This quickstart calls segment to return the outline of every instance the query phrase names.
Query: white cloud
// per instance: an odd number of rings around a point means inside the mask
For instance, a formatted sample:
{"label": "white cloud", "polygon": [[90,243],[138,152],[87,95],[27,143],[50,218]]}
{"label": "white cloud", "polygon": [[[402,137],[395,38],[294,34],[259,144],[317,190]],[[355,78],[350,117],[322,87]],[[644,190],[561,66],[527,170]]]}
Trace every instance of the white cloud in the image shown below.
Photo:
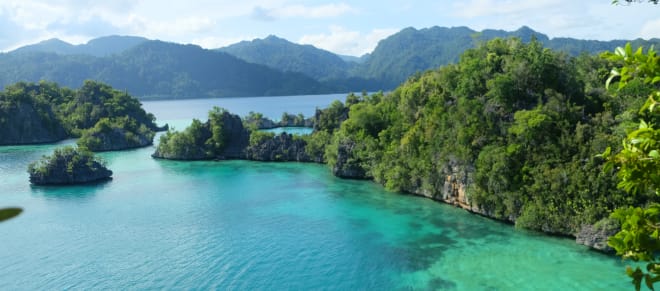
{"label": "white cloud", "polygon": [[373,51],[379,41],[397,32],[399,29],[375,29],[365,34],[358,31],[351,31],[339,26],[333,26],[329,28],[331,33],[325,34],[306,35],[300,38],[299,43],[304,44],[311,44],[315,46],[335,53],[347,55],[359,56]]}
{"label": "white cloud", "polygon": [[646,39],[655,38],[660,38],[660,17],[659,19],[651,20],[645,22],[641,29],[640,33],[639,33],[641,37]]}
{"label": "white cloud", "polygon": [[252,36],[236,37],[220,37],[211,36],[207,37],[195,38],[191,42],[200,46],[207,49],[214,49],[224,47],[233,44],[237,43],[244,40],[254,39],[257,38]]}
{"label": "white cloud", "polygon": [[252,13],[253,17],[262,20],[271,20],[285,18],[329,18],[341,16],[350,13],[356,12],[356,9],[345,3],[333,3],[318,6],[292,5],[286,5],[279,7],[269,9],[261,6],[254,6]]}
{"label": "white cloud", "polygon": [[182,36],[207,32],[211,30],[215,26],[215,22],[211,19],[206,17],[184,17],[173,19],[166,21],[161,21],[148,19],[135,16],[129,23],[131,31],[134,33],[149,37],[155,38],[167,36],[172,37]]}
{"label": "white cloud", "polygon": [[456,16],[470,19],[471,18],[492,16],[518,14],[524,13],[530,11],[541,11],[546,8],[560,4],[561,1],[553,0],[521,1],[511,0],[497,1],[499,0],[471,0],[467,1],[459,1],[454,3],[453,8],[454,8],[453,13]]}

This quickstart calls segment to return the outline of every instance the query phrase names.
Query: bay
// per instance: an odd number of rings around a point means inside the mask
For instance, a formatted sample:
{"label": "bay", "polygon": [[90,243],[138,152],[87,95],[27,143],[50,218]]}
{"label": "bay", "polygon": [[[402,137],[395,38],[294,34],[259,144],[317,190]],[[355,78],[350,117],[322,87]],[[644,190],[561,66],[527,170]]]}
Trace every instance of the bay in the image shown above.
{"label": "bay", "polygon": [[[57,144],[0,147],[0,207],[21,206],[25,211],[16,218],[0,224],[0,290],[83,289],[161,289],[294,290],[326,289],[333,290],[395,290],[399,289],[486,290],[628,290],[632,287],[624,273],[624,265],[619,259],[591,251],[568,240],[517,230],[510,226],[428,199],[388,192],[372,182],[344,180],[333,177],[325,165],[294,163],[265,163],[244,161],[186,162],[155,160],[150,157],[154,147],[100,154],[114,172],[114,180],[99,184],[65,187],[30,187],[26,170],[28,164],[60,145],[75,142],[71,140]],[[205,119],[206,112],[215,104],[241,114],[259,110],[274,119],[284,111],[308,115],[344,95],[311,96],[164,101],[144,102],[145,108],[157,116],[159,122],[184,125],[193,118]]]}

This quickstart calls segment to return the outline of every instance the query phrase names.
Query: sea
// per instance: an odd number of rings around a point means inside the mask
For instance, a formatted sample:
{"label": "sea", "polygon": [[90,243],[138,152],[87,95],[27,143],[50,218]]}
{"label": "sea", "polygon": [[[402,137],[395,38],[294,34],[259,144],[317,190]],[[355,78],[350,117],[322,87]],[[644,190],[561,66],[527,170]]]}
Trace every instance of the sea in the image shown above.
{"label": "sea", "polygon": [[[72,186],[31,186],[26,171],[29,163],[51,153],[54,148],[76,142],[67,140],[56,144],[0,147],[0,207],[20,207],[25,210],[16,218],[0,223],[0,290],[315,290],[629,290],[633,288],[620,258],[593,251],[568,239],[526,231],[433,200],[388,191],[372,181],[345,180],[333,176],[327,166],[319,164],[240,161],[173,161],[152,159],[153,147],[99,154],[114,173],[112,180],[101,183]],[[328,95],[205,99],[143,102],[144,108],[155,115],[158,123],[182,129],[194,118],[205,120],[207,112],[216,105],[243,116],[253,110],[276,120],[285,112],[310,116],[335,100],[344,100],[345,94]]]}

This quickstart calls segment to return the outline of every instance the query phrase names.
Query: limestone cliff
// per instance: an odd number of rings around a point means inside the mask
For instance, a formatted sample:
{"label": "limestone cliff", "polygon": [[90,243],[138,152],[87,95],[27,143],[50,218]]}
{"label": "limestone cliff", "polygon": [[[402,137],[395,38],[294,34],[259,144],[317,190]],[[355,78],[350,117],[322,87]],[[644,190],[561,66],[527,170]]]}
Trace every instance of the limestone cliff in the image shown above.
{"label": "limestone cliff", "polygon": [[57,118],[48,104],[38,104],[27,102],[10,103],[4,104],[0,101],[0,145],[13,145],[43,143],[49,143],[59,141],[67,138],[67,134],[62,124]]}
{"label": "limestone cliff", "polygon": [[261,161],[287,161],[310,162],[314,161],[305,151],[306,142],[305,141],[290,134],[282,133],[272,138],[267,138],[254,145],[251,145],[246,149],[247,159]]}

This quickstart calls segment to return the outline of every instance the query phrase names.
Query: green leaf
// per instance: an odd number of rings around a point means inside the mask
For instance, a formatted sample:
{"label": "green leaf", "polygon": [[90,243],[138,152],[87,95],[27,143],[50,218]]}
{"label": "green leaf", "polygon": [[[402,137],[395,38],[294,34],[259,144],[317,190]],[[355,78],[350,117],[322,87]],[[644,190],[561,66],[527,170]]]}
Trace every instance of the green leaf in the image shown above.
{"label": "green leaf", "polygon": [[652,158],[656,158],[654,159],[660,158],[660,154],[657,150],[653,150],[649,152],[648,156]]}
{"label": "green leaf", "polygon": [[617,47],[615,50],[615,54],[619,56],[625,56],[625,52],[624,48],[620,47]]}
{"label": "green leaf", "polygon": [[632,47],[630,42],[627,42],[625,48],[625,52],[626,56],[632,56],[633,52],[632,54]]}
{"label": "green leaf", "polygon": [[22,209],[20,208],[3,208],[5,209],[0,209],[0,221],[8,220],[17,216],[22,212]]}

